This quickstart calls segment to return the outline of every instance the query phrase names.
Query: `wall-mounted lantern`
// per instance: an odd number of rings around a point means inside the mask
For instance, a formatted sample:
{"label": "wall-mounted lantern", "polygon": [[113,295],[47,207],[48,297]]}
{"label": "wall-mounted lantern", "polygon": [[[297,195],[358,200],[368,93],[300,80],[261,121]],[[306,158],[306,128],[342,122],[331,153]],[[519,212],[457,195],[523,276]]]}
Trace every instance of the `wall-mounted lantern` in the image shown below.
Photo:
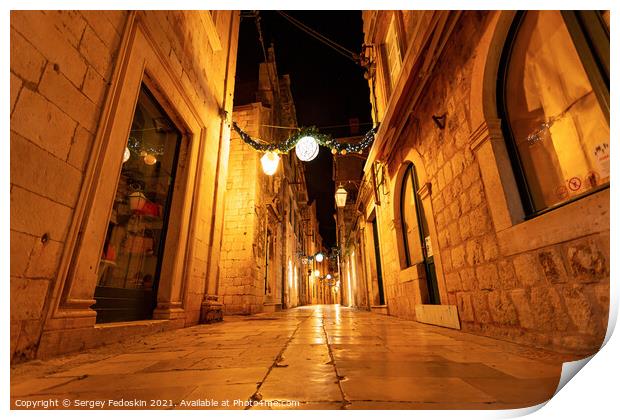
{"label": "wall-mounted lantern", "polygon": [[345,206],[346,205],[347,193],[346,188],[345,190],[343,186],[340,186],[337,190],[335,194],[335,199],[337,207],[341,208]]}

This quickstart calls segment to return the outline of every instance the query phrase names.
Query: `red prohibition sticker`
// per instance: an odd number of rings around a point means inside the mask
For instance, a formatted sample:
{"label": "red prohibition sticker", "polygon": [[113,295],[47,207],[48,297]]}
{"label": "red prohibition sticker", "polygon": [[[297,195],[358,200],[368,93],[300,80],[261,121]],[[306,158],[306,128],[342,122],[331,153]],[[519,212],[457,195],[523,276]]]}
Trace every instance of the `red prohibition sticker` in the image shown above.
{"label": "red prohibition sticker", "polygon": [[568,187],[569,187],[571,191],[576,191],[580,189],[581,187],[581,181],[579,177],[572,177],[568,182]]}
{"label": "red prohibition sticker", "polygon": [[556,188],[556,195],[560,200],[564,199],[568,197],[568,190],[566,186],[562,185]]}
{"label": "red prohibition sticker", "polygon": [[600,179],[600,175],[595,171],[590,171],[586,177],[587,182],[589,183],[591,187],[594,187],[598,185]]}

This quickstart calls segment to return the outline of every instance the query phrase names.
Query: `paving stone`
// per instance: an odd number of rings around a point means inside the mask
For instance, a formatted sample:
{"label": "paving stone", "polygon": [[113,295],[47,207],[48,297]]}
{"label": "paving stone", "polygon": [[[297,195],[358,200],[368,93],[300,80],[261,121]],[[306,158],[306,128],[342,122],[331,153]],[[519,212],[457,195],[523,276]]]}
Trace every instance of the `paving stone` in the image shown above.
{"label": "paving stone", "polygon": [[364,400],[399,401],[426,402],[426,401],[470,403],[475,402],[492,402],[496,399],[459,378],[427,378],[366,376],[349,379],[341,383],[347,399]]}
{"label": "paving stone", "polygon": [[121,344],[94,349],[82,354],[24,364],[13,368],[11,394],[13,408],[18,398],[32,400],[52,399],[87,400],[162,400],[159,406],[121,408],[174,409],[239,409],[268,410],[291,409],[504,409],[530,406],[546,400],[552,396],[558,383],[564,356],[489,338],[350,309],[319,305],[272,313],[269,320],[258,322],[234,317],[221,323],[163,332],[126,345]]}

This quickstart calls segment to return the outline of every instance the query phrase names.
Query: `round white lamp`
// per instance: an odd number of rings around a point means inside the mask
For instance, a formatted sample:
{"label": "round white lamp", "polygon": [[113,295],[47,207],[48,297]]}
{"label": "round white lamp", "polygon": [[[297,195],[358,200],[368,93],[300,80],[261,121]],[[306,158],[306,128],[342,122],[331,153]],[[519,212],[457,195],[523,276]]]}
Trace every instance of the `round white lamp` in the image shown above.
{"label": "round white lamp", "polygon": [[317,142],[313,137],[309,136],[305,136],[300,139],[296,145],[295,152],[298,158],[303,161],[310,161],[314,159],[318,154],[319,150],[319,146]]}
{"label": "round white lamp", "polygon": [[124,151],[123,158],[123,163],[127,162],[130,159],[131,155],[130,151],[128,147],[126,147]]}

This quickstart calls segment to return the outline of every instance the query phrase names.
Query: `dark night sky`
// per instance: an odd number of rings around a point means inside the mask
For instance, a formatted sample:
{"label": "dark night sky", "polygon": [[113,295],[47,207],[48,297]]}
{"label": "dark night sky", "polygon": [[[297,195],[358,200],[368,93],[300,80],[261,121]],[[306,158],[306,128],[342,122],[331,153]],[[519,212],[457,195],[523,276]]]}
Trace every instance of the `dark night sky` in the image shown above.
{"label": "dark night sky", "polygon": [[[296,108],[299,127],[315,125],[323,132],[331,134],[335,137],[350,135],[348,128],[332,129],[326,127],[348,124],[350,118],[358,118],[361,124],[371,122],[368,85],[363,76],[363,69],[353,62],[296,27],[274,11],[259,11],[261,26],[266,47],[273,43],[279,75],[290,74],[291,88]],[[327,248],[336,244],[334,195],[335,189],[332,177],[332,156],[330,151],[322,146],[319,155],[316,159],[305,164],[310,201],[316,200],[320,231]],[[351,51],[360,52],[363,41],[361,11],[287,11],[286,13]],[[241,22],[236,78],[235,105],[253,102],[255,97],[259,63],[264,61],[254,18],[243,18]],[[371,125],[361,125],[360,130],[363,134]]]}

